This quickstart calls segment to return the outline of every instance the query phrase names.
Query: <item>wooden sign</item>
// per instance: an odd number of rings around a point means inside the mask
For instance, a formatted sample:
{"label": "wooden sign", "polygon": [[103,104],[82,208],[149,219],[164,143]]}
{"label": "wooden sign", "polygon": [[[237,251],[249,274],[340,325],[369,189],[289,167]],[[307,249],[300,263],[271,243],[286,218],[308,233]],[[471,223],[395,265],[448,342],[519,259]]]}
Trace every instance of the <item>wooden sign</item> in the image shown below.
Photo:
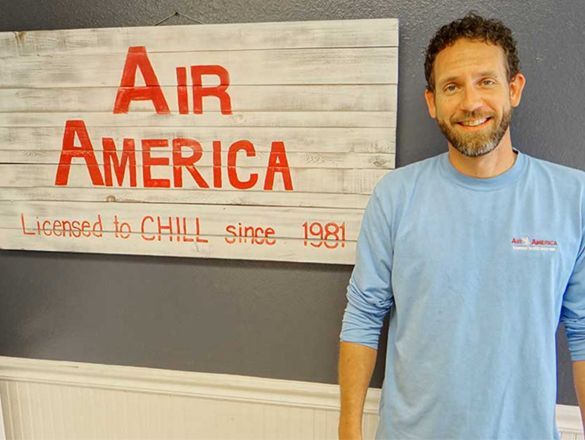
{"label": "wooden sign", "polygon": [[0,249],[16,249],[295,261],[352,264],[363,210],[376,182],[395,165],[395,138],[397,78],[397,19],[148,27],[0,33]]}

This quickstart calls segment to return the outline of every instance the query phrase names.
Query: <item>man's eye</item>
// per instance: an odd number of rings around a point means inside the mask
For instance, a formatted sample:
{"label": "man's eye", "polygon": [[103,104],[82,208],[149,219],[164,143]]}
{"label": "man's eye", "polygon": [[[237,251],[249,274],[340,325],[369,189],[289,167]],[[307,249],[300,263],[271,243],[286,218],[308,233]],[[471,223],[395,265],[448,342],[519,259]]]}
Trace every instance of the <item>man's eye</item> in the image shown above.
{"label": "man's eye", "polygon": [[444,91],[447,93],[451,93],[455,91],[456,91],[457,88],[455,84],[450,84],[446,86],[445,85]]}
{"label": "man's eye", "polygon": [[491,79],[484,79],[483,81],[483,85],[490,86],[495,85],[495,81]]}

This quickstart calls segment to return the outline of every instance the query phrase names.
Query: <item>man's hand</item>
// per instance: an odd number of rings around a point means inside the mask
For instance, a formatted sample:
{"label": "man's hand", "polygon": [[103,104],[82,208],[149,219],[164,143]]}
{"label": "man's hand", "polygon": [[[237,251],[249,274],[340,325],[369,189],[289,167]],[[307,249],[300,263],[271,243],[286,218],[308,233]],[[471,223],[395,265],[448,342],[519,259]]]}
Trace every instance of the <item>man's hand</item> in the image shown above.
{"label": "man's hand", "polygon": [[366,395],[375,364],[377,352],[378,351],[366,346],[349,342],[340,342],[339,369],[339,378],[341,401],[341,408],[339,426],[339,440],[362,440],[362,421],[363,409]]}

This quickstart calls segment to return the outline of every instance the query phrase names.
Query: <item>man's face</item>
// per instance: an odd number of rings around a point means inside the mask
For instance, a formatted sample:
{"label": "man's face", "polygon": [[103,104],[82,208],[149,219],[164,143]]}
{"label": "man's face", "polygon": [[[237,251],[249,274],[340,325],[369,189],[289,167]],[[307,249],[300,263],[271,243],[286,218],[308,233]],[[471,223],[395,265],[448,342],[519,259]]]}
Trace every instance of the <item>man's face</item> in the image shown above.
{"label": "man's face", "polygon": [[519,104],[525,80],[520,72],[509,83],[507,78],[505,54],[501,47],[487,43],[462,38],[440,52],[434,61],[435,92],[425,91],[425,97],[430,115],[435,119],[450,145],[466,156],[475,157],[485,155],[497,147],[508,130],[513,108]]}

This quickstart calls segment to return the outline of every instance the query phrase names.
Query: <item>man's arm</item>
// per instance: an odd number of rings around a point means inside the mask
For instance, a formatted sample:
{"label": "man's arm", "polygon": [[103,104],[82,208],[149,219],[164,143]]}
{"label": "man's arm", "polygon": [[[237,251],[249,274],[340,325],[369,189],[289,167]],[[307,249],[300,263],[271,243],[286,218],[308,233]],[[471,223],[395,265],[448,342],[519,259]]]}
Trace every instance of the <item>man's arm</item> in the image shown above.
{"label": "man's arm", "polygon": [[356,263],[347,287],[347,305],[343,316],[340,340],[339,376],[341,396],[341,411],[339,429],[339,435],[341,440],[361,440],[362,413],[367,390],[375,364],[380,333],[384,318],[394,303],[391,285],[392,245],[391,211],[386,200],[385,206],[378,196],[378,185],[374,190],[364,213],[356,248]]}
{"label": "man's arm", "polygon": [[341,398],[341,409],[339,425],[339,440],[362,440],[362,420],[364,404],[367,391],[375,365],[377,350],[360,344],[348,342],[340,342],[339,369],[339,379]]}
{"label": "man's arm", "polygon": [[574,361],[572,365],[573,365],[573,372],[574,384],[577,396],[581,414],[582,423],[585,431],[585,361]]}

